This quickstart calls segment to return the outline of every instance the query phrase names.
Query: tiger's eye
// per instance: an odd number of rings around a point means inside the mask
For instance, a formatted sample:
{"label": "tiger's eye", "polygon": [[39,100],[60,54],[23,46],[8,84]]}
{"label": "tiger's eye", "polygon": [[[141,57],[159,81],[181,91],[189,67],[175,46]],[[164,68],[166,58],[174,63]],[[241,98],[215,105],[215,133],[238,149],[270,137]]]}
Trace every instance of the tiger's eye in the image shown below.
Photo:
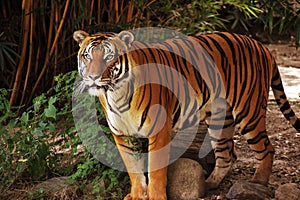
{"label": "tiger's eye", "polygon": [[90,55],[86,53],[86,54],[83,55],[84,59],[89,60],[91,60],[91,56]]}
{"label": "tiger's eye", "polygon": [[114,57],[113,55],[109,55],[107,56],[106,56],[105,60],[108,61],[112,60]]}

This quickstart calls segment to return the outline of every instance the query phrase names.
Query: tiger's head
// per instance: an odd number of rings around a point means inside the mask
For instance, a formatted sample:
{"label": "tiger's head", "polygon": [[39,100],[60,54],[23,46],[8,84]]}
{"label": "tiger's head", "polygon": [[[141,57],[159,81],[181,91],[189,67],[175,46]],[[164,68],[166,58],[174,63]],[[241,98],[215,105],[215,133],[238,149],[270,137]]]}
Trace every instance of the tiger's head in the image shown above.
{"label": "tiger's head", "polygon": [[113,90],[116,83],[123,79],[128,78],[128,71],[130,67],[128,64],[128,57],[125,55],[129,50],[134,40],[134,36],[131,32],[127,31],[123,31],[118,34],[114,33],[99,33],[92,35],[80,30],[74,32],[73,36],[74,40],[78,42],[80,48],[78,52],[78,69],[79,73],[82,78],[84,85],[88,90],[91,95],[99,96],[103,91]]}

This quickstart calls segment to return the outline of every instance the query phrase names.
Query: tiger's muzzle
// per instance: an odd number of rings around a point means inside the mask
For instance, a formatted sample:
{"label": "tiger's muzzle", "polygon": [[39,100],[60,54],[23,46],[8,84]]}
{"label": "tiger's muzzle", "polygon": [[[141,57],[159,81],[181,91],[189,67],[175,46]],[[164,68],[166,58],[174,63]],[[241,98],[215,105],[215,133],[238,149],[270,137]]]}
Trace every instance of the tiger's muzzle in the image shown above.
{"label": "tiger's muzzle", "polygon": [[103,79],[101,76],[97,75],[88,75],[87,77],[83,78],[83,80],[85,84],[88,89],[89,94],[93,96],[98,96],[104,92],[105,92],[108,90],[113,90],[113,85],[110,81],[110,79]]}

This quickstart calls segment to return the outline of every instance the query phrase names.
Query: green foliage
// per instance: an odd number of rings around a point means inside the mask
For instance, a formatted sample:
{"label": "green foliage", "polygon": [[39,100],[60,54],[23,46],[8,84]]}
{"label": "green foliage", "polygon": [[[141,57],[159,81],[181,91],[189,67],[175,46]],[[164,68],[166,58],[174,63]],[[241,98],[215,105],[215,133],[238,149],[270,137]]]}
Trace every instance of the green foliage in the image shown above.
{"label": "green foliage", "polygon": [[10,107],[9,101],[7,100],[8,92],[6,89],[2,88],[2,90],[0,87],[0,125],[4,123],[9,119],[15,116],[13,112]]}
{"label": "green foliage", "polygon": [[238,1],[234,0],[229,0],[223,8],[223,14],[222,14],[226,19],[228,23],[226,23],[226,27],[228,27],[233,30],[240,26],[246,30],[247,31],[249,31],[249,26],[251,26],[249,22],[250,21],[254,19],[258,19],[259,14],[263,13],[261,9],[256,7],[255,4],[256,6],[257,1],[253,1],[251,2],[243,0]]}
{"label": "green foliage", "polygon": [[[235,20],[232,26],[233,29],[237,23],[245,23],[245,20],[249,19],[256,18],[261,11],[247,1],[241,0],[221,0],[216,1],[212,0],[204,1],[198,1],[188,0],[190,1],[176,0],[171,1],[169,0],[165,0],[163,1],[157,1],[149,6],[146,10],[152,18],[152,26],[156,26],[171,27],[181,30],[187,33],[191,33],[207,31],[212,31],[220,29],[226,29],[227,24],[230,20],[234,19]],[[223,12],[226,10],[228,12]]]}
{"label": "green foliage", "polygon": [[300,11],[294,8],[294,4],[291,1],[287,0],[265,0],[263,1],[259,1],[260,5],[259,5],[262,10],[264,10],[264,14],[260,16],[261,21],[264,23],[265,27],[269,32],[271,34],[276,27],[280,32],[288,30],[296,26],[296,21],[300,19]]}
{"label": "green foliage", "polygon": [[[49,176],[51,171],[55,169],[63,159],[71,159],[69,158],[64,158],[54,154],[54,150],[57,145],[61,145],[61,148],[67,148],[64,144],[72,145],[77,147],[79,140],[72,140],[73,144],[68,144],[68,137],[74,137],[74,128],[71,120],[65,120],[67,126],[61,129],[58,128],[62,122],[61,120],[71,118],[71,105],[70,98],[72,94],[72,86],[71,82],[75,81],[76,72],[71,72],[57,77],[57,83],[54,94],[50,96],[51,91],[47,94],[43,94],[37,97],[33,101],[33,105],[16,118],[14,114],[16,109],[10,107],[7,98],[8,92],[4,89],[0,89],[0,111],[1,115],[0,122],[2,125],[0,129],[0,186],[0,190],[6,190],[17,179],[28,173],[33,180],[37,180]],[[57,173],[71,173],[64,171],[57,171]]]}
{"label": "green foliage", "polygon": [[[91,184],[93,188],[93,192],[91,193],[97,193],[102,192],[109,193],[115,191],[115,187],[123,183],[128,184],[129,182],[128,178],[126,178],[122,181],[120,183],[120,177],[122,176],[122,172],[117,171],[106,167],[102,165],[99,165],[99,161],[93,157],[91,158],[87,158],[85,162],[77,166],[77,171],[70,177],[74,180],[79,180],[83,181],[81,187],[85,187],[87,184]],[[99,185],[99,180],[105,180],[107,186],[103,187],[103,185]]]}
{"label": "green foliage", "polygon": [[[9,106],[8,98],[8,91],[5,89],[0,89],[0,111],[1,115],[0,120],[1,125],[0,130],[0,191],[2,192],[11,188],[16,182],[26,177],[27,180],[43,180],[55,175],[70,175],[71,180],[80,182],[79,189],[83,190],[88,186],[92,188],[91,194],[98,196],[103,193],[109,196],[119,198],[124,195],[121,191],[114,188],[118,185],[124,185],[129,184],[129,179],[123,173],[110,169],[103,165],[87,151],[83,151],[78,152],[78,147],[82,146],[82,140],[88,139],[85,145],[89,145],[94,150],[93,154],[104,155],[108,158],[108,162],[115,162],[113,153],[109,151],[111,147],[103,142],[104,136],[98,137],[97,131],[101,130],[105,135],[106,138],[112,137],[109,128],[103,125],[98,126],[97,130],[87,128],[83,134],[79,136],[75,128],[73,120],[72,107],[73,87],[77,74],[76,70],[66,74],[57,76],[55,87],[46,93],[34,98],[32,106],[28,107],[19,117],[15,116],[16,109]],[[98,120],[104,120],[104,113],[100,106],[99,102],[92,102],[98,111],[92,109],[91,112],[96,112]],[[42,198],[47,194],[42,191],[27,194],[33,198]],[[91,101],[84,101],[77,106],[91,106]],[[106,184],[99,185],[99,180]],[[90,98],[89,94],[84,97]],[[102,145],[94,142],[99,141]],[[94,131],[96,134],[89,134]],[[83,114],[82,119],[85,119]]]}

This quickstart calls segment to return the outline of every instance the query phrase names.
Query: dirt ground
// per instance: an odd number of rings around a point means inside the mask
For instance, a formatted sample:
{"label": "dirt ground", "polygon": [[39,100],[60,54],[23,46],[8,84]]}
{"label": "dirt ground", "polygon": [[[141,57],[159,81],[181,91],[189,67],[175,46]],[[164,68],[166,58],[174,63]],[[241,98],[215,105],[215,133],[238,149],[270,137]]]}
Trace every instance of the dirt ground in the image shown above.
{"label": "dirt ground", "polygon": [[[297,183],[300,189],[300,134],[289,124],[280,111],[275,101],[272,101],[272,96],[271,96],[268,104],[267,119],[267,131],[276,152],[274,162],[272,175],[271,175],[268,187],[274,191],[280,185],[287,183]],[[272,44],[267,46],[275,56],[278,64],[279,65],[287,95],[290,99],[290,102],[295,113],[300,117],[300,99],[299,95],[300,91],[300,78],[299,74],[300,70],[300,49],[297,50],[293,44]],[[219,200],[226,199],[225,196],[231,186],[238,180],[250,180],[255,171],[256,161],[253,154],[244,139],[239,136],[235,136],[235,141],[238,154],[238,158],[233,167],[231,174],[225,178],[225,179],[217,190],[211,191],[202,199],[207,200]],[[284,72],[289,71],[289,74]]]}

